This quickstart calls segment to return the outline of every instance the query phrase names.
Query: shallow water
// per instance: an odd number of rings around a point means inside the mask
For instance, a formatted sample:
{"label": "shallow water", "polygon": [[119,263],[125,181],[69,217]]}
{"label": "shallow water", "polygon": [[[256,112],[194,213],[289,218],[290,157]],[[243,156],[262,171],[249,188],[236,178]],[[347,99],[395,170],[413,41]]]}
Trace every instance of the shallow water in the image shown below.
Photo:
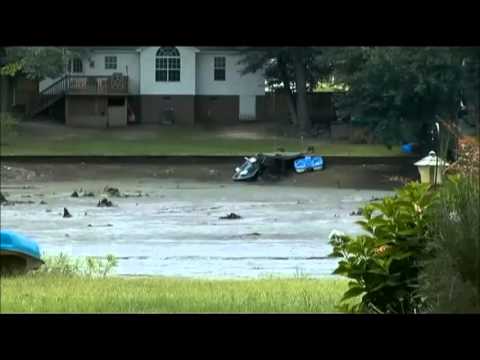
{"label": "shallow water", "polygon": [[[329,258],[328,235],[334,228],[354,235],[362,231],[354,222],[360,218],[348,214],[372,198],[392,194],[384,191],[337,189],[231,183],[213,184],[159,180],[141,181],[129,180],[105,182],[91,181],[34,184],[34,189],[2,188],[10,200],[34,200],[35,205],[23,204],[12,206],[2,206],[1,217],[2,228],[18,231],[36,240],[45,254],[52,255],[62,252],[74,256],[94,256],[101,257],[112,254],[119,258],[119,265],[115,272],[120,275],[155,275],[216,278],[252,278],[264,276],[289,276],[306,275],[314,277],[330,275],[336,266],[338,259]],[[150,196],[111,199],[116,206],[111,208],[97,208],[98,195],[94,198],[70,198],[71,191],[81,188],[98,193],[107,185],[119,187],[122,192],[133,193],[140,190]],[[243,219],[233,220],[218,219],[232,212],[241,215]],[[73,217],[62,219],[63,207],[67,207]],[[46,201],[48,205],[39,205],[40,200]]]}

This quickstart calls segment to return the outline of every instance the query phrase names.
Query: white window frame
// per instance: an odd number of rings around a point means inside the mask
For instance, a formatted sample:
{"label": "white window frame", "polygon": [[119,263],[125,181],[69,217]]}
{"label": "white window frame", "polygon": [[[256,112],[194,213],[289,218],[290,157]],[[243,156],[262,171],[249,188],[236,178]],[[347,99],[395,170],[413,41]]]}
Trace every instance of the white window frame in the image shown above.
{"label": "white window frame", "polygon": [[118,57],[116,56],[105,56],[104,63],[105,61],[105,69],[108,70],[117,70],[118,66]]}
{"label": "white window frame", "polygon": [[[69,72],[73,74],[81,74],[84,72],[83,67],[83,60],[79,58],[74,58],[69,61],[68,68]],[[75,65],[76,65],[80,64],[81,69],[80,70],[82,71],[75,71],[78,70],[78,66],[77,69]]]}
{"label": "white window frame", "polygon": [[[215,56],[214,59],[214,81],[226,81],[226,57],[224,56]],[[223,71],[223,79],[217,79],[216,75],[217,73],[217,71]],[[217,63],[217,60],[223,60],[223,63]]]}
{"label": "white window frame", "polygon": [[[155,57],[155,82],[181,82],[181,63],[180,52],[175,47],[171,48],[164,47],[158,50]],[[161,79],[157,76],[159,71],[167,73],[165,79]],[[170,79],[171,72],[178,72],[178,79]]]}

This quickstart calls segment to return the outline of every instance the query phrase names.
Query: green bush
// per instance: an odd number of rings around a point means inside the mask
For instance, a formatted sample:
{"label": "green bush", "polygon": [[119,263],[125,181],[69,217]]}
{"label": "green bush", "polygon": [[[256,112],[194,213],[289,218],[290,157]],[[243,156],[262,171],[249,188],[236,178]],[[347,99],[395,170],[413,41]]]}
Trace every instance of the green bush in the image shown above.
{"label": "green bush", "polygon": [[117,266],[118,260],[112,255],[108,255],[104,260],[92,257],[87,257],[84,259],[80,258],[74,259],[65,254],[61,253],[58,256],[44,257],[45,264],[35,273],[43,273],[66,276],[76,276],[99,277],[97,276],[105,277]]}
{"label": "green bush", "polygon": [[459,175],[449,177],[440,190],[440,195],[432,208],[434,216],[431,225],[432,238],[429,247],[434,254],[434,258],[426,261],[421,278],[421,290],[424,296],[429,297],[430,311],[437,312],[480,312],[480,187],[478,175]]}
{"label": "green bush", "polygon": [[0,113],[0,143],[4,143],[6,139],[7,139],[12,136],[15,135],[18,127],[18,120],[12,115],[8,113]]}
{"label": "green bush", "polygon": [[365,219],[357,222],[368,233],[354,237],[341,235],[332,236],[330,242],[333,247],[332,256],[342,257],[334,274],[343,275],[353,280],[349,282],[349,289],[344,295],[340,303],[345,304],[346,300],[361,296],[360,302],[345,309],[352,311],[383,313],[412,313],[417,312],[425,305],[425,298],[418,295],[418,275],[422,263],[428,255],[426,248],[431,217],[429,210],[436,194],[430,190],[429,185],[411,182],[397,191],[396,196],[384,198],[381,202],[370,203],[363,208],[363,215]]}

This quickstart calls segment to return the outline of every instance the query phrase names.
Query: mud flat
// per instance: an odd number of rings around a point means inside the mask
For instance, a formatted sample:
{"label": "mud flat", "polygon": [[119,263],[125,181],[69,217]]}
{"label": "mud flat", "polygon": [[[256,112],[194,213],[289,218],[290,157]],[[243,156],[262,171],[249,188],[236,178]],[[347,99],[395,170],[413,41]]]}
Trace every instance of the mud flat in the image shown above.
{"label": "mud flat", "polygon": [[[328,235],[332,229],[353,233],[362,231],[354,222],[360,218],[349,214],[373,198],[379,198],[390,194],[396,183],[386,179],[399,173],[385,165],[370,169],[362,166],[333,167],[323,172],[292,176],[271,182],[260,182],[249,184],[230,182],[232,165],[173,167],[167,169],[152,165],[129,166],[125,165],[31,164],[22,166],[29,178],[16,178],[3,171],[4,165],[14,169],[18,164],[2,164],[2,176],[1,190],[10,202],[20,201],[14,205],[1,205],[1,227],[21,232],[37,240],[45,253],[52,255],[62,252],[75,256],[105,256],[111,253],[119,258],[118,275],[156,275],[213,278],[253,278],[271,275],[278,276],[293,276],[301,274],[312,276],[330,276],[338,261],[329,257]],[[120,189],[122,197],[109,197],[113,207],[98,207],[106,185]],[[80,188],[95,195],[71,197],[72,192]],[[240,219],[220,219],[231,213],[241,215]],[[68,208],[71,218],[63,218],[63,208]]]}

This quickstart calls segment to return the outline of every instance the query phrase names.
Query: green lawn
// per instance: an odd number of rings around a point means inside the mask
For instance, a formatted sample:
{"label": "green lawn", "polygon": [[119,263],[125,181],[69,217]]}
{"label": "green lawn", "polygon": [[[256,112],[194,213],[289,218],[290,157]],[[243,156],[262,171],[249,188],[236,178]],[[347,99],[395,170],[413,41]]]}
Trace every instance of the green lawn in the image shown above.
{"label": "green lawn", "polygon": [[2,313],[44,313],[48,312],[63,313],[244,313],[326,313],[338,312],[335,307],[347,288],[347,281],[342,279],[310,279],[306,278],[284,279],[273,278],[256,280],[200,280],[169,278],[129,278],[111,277],[103,278],[67,277],[56,275],[37,274],[18,277],[2,278],[0,286],[0,309]]}
{"label": "green lawn", "polygon": [[304,151],[310,145],[314,145],[316,153],[326,156],[401,156],[400,147],[389,150],[383,145],[375,145],[328,143],[315,140],[307,140],[302,144],[299,139],[269,136],[244,136],[240,138],[229,136],[228,131],[219,132],[209,131],[202,129],[183,129],[171,127],[108,129],[95,130],[89,129],[73,129],[58,125],[51,130],[43,128],[36,129],[30,123],[29,128],[20,129],[17,134],[6,139],[2,139],[0,149],[2,155],[79,155],[83,156],[96,155],[138,155],[243,155],[261,152],[270,152],[275,151],[280,147],[288,151]]}

